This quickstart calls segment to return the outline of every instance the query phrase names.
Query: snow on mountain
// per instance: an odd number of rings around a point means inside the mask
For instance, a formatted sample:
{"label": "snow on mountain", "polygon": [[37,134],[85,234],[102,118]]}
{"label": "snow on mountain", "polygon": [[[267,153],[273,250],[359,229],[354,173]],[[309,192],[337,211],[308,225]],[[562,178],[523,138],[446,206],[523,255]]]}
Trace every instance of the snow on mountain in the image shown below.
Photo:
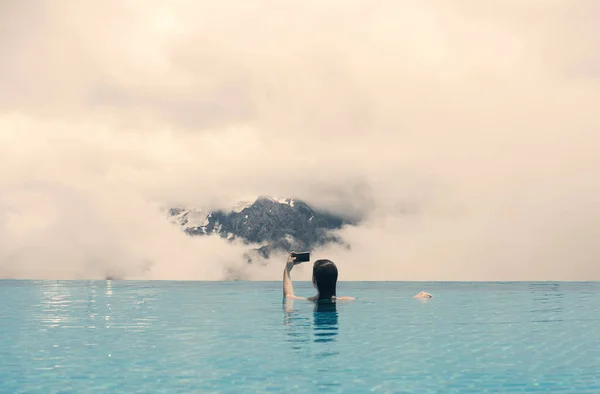
{"label": "snow on mountain", "polygon": [[248,244],[257,244],[263,246],[253,250],[246,256],[250,263],[256,257],[268,258],[273,251],[309,251],[317,247],[333,242],[343,244],[342,240],[331,232],[340,229],[344,226],[357,224],[344,218],[312,208],[302,201],[290,198],[260,196],[253,202],[241,202],[233,207],[228,211],[219,211],[207,212],[192,208],[172,208],[168,210],[168,219],[173,223],[182,227],[183,231],[192,236],[218,235],[232,242],[236,240]]}
{"label": "snow on mountain", "polygon": [[169,210],[169,220],[174,223],[176,223],[183,227],[184,230],[193,229],[199,229],[204,228],[210,223],[209,218],[210,213],[207,213],[199,210],[193,209],[185,209],[173,208]]}
{"label": "snow on mountain", "polygon": [[292,206],[290,207],[294,207],[294,203],[295,203],[294,199],[282,197],[268,197],[269,200],[275,202],[282,204],[286,204]]}

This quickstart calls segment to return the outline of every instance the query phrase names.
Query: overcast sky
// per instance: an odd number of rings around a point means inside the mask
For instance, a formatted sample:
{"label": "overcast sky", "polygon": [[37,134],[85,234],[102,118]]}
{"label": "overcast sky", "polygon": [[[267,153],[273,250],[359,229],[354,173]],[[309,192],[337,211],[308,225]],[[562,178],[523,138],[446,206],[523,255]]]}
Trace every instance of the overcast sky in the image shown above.
{"label": "overcast sky", "polygon": [[[598,229],[600,213],[600,2],[593,0],[390,0],[164,1],[140,0],[68,1],[0,0],[0,277],[37,278],[96,278],[111,273],[131,278],[168,279],[221,279],[226,266],[236,264],[243,249],[216,238],[190,238],[166,221],[158,207],[184,205],[207,209],[226,207],[243,198],[260,194],[295,196],[323,208],[364,217],[363,225],[342,231],[353,250],[327,249],[314,256],[331,258],[338,264],[341,280],[600,280]],[[279,279],[283,261],[276,260],[267,268],[253,268],[249,274],[252,279]],[[295,277],[310,279],[306,268]]]}

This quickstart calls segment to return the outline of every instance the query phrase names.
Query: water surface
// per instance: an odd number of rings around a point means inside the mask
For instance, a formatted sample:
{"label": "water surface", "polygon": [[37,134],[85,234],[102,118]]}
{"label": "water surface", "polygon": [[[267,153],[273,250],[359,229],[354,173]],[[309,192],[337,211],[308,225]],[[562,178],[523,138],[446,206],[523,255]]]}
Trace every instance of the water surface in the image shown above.
{"label": "water surface", "polygon": [[[339,294],[357,296],[357,301],[317,307],[306,301],[283,302],[279,282],[4,281],[0,282],[0,393],[116,392],[125,393],[251,393],[275,392],[298,393],[418,393],[549,392],[600,393],[600,283],[459,283],[341,282]],[[295,282],[296,294],[313,295],[309,282]],[[427,303],[410,298],[423,289],[436,295]]]}

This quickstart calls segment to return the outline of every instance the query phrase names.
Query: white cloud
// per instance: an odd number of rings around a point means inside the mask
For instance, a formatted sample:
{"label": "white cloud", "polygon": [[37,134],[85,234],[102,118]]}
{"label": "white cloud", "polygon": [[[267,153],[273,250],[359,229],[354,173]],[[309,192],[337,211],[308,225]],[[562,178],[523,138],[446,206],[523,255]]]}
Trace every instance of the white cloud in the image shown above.
{"label": "white cloud", "polygon": [[[350,252],[330,249],[321,253],[335,258],[345,279],[599,279],[600,273],[592,263],[600,250],[592,238],[599,217],[598,146],[600,88],[597,71],[600,59],[596,1],[380,1],[357,1],[207,2],[108,1],[47,6],[37,1],[4,3],[0,12],[2,61],[0,65],[0,214],[0,276],[33,277],[97,277],[116,270],[129,277],[218,279],[242,251],[217,239],[190,239],[164,221],[155,207],[166,204],[186,204],[206,208],[231,206],[240,196],[262,194],[293,195],[329,209],[368,213],[364,226],[343,231],[354,247]],[[273,268],[252,271],[252,278],[277,277]],[[143,271],[147,261],[154,262],[150,271]]]}

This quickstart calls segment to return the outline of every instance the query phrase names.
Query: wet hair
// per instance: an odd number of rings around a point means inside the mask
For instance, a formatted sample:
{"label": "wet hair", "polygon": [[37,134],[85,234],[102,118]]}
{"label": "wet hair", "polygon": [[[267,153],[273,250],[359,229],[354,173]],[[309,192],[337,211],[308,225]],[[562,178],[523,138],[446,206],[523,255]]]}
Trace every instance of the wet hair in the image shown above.
{"label": "wet hair", "polygon": [[330,299],[334,296],[336,296],[336,286],[338,275],[338,271],[336,266],[331,260],[318,260],[314,262],[313,271],[313,280],[315,281],[319,294],[319,299]]}

